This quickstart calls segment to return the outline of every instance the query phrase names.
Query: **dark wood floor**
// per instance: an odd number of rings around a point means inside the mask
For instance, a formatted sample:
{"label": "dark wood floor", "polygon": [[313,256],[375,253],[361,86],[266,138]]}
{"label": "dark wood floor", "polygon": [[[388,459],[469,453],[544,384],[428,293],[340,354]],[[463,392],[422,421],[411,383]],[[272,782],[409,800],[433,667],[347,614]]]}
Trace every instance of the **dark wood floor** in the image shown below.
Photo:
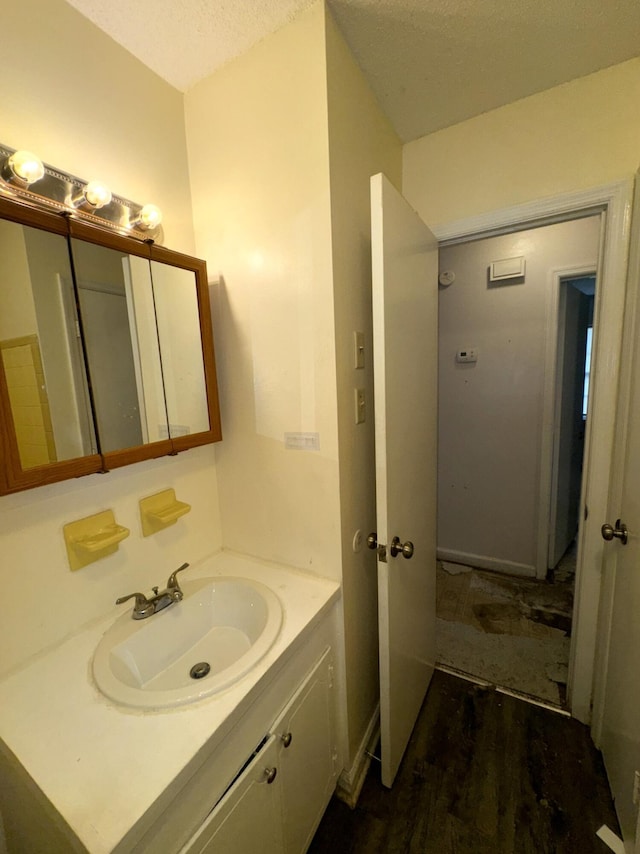
{"label": "dark wood floor", "polygon": [[595,836],[602,823],[619,832],[601,757],[590,740],[588,729],[574,720],[436,670],[411,741],[392,790],[385,789],[380,782],[378,763],[374,760],[355,811],[333,798],[310,847],[309,854],[377,854],[550,854],[610,854],[610,849]]}

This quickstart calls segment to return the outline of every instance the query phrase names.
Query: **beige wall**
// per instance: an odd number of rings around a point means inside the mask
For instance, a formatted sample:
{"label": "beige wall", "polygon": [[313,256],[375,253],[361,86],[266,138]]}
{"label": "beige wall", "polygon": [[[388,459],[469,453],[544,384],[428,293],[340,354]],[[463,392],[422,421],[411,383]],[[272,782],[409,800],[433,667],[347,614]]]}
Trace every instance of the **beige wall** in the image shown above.
{"label": "beige wall", "polygon": [[193,253],[193,234],[181,93],[167,84],[62,0],[27,0],[18,4],[4,4],[3,23],[11,37],[4,38],[0,65],[8,82],[2,103],[2,144],[32,150],[46,162],[87,180],[96,178],[106,183],[114,193],[143,204],[150,201],[163,209],[165,242],[172,249]]}
{"label": "beige wall", "polygon": [[[207,260],[210,276],[220,276],[214,307],[224,440],[216,451],[225,546],[336,578],[340,578],[340,534],[334,330],[330,230],[329,174],[323,12],[320,3],[188,92],[184,97],[197,252]],[[319,433],[319,451],[285,450],[284,439],[287,432]]]}
{"label": "beige wall", "polygon": [[[366,535],[375,523],[371,349],[369,175],[384,169],[398,185],[401,179],[401,144],[381,112],[332,20],[319,2],[288,26],[189,91],[186,96],[186,120],[197,249],[220,279],[215,301],[224,439],[216,454],[225,545],[340,579],[344,590],[349,756],[352,760],[378,703],[376,558],[366,550],[354,554],[351,544],[356,528]],[[284,433],[298,431],[319,433],[320,452],[291,451],[284,448]],[[353,417],[353,390],[356,383],[366,385],[369,404],[367,424],[356,427]],[[353,368],[353,330],[366,332],[367,369],[356,373]]]}
{"label": "beige wall", "polygon": [[640,59],[635,59],[527,98],[410,143],[404,146],[403,192],[427,223],[434,226],[556,194],[593,187],[625,178],[635,173],[640,162]]}
{"label": "beige wall", "polygon": [[[193,562],[218,548],[221,544],[213,450],[211,446],[168,458],[0,498],[3,607],[0,673],[18,664],[29,655],[67,635],[92,618],[112,611],[115,597],[165,581],[170,571],[185,560]],[[0,69],[7,85],[2,110],[2,142],[14,148],[31,148],[49,163],[85,178],[98,177],[111,185],[113,191],[142,203],[153,200],[165,213],[165,243],[170,247],[191,253],[194,248],[181,95],[158,78],[61,0],[26,0],[3,10],[3,25],[10,34],[0,53]],[[65,523],[111,506],[119,523],[132,529],[118,553],[74,574],[69,571],[61,531]],[[191,503],[194,510],[174,527],[149,539],[141,538],[137,499],[172,485],[180,499]]]}
{"label": "beige wall", "polygon": [[[348,49],[331,15],[328,11],[326,20],[331,212],[336,345],[342,539],[342,576],[344,597],[349,756],[352,761],[376,708],[379,696],[378,677],[377,580],[376,557],[364,544],[358,553],[352,547],[354,533],[360,529],[364,540],[375,527],[375,482],[372,349],[370,201],[369,178],[382,170],[398,188],[401,182],[401,142],[380,110],[364,77]],[[354,414],[354,388],[364,388],[366,396],[366,422],[356,426]],[[365,368],[356,370],[354,366],[354,331],[365,332]]]}

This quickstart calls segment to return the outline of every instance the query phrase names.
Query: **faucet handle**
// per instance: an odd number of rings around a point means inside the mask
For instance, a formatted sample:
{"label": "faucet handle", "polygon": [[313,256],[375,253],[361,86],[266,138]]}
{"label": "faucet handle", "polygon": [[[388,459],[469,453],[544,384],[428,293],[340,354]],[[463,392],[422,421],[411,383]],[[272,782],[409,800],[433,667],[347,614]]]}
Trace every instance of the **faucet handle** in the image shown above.
{"label": "faucet handle", "polygon": [[137,592],[118,598],[114,604],[121,604],[135,597],[135,602],[132,615],[134,619],[144,617],[154,612],[154,606],[152,602],[149,602],[144,594]]}
{"label": "faucet handle", "polygon": [[182,592],[177,579],[177,574],[182,571],[189,567],[189,563],[185,563],[174,571],[170,576],[167,582],[167,590],[172,590],[180,593],[180,597],[181,599]]}

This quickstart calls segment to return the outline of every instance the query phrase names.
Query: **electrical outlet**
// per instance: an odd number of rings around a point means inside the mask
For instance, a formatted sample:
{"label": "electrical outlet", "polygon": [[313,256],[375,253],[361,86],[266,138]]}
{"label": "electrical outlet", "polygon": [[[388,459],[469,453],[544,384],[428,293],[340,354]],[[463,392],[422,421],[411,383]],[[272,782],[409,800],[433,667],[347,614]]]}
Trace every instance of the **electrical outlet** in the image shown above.
{"label": "electrical outlet", "polygon": [[366,407],[365,390],[362,388],[355,388],[355,423],[358,424],[364,423],[366,419]]}
{"label": "electrical outlet", "polygon": [[640,804],[640,771],[636,770],[634,773],[633,792],[633,804],[637,806]]}

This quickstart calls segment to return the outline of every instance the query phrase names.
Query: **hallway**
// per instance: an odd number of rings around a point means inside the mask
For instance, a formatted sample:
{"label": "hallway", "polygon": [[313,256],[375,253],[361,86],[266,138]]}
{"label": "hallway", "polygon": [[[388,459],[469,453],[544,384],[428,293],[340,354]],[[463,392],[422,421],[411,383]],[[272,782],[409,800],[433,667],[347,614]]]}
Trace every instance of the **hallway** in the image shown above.
{"label": "hallway", "polygon": [[471,675],[481,681],[523,693],[558,707],[565,707],[570,649],[576,552],[572,547],[547,581],[510,576],[441,561],[437,565],[437,662],[445,668]]}
{"label": "hallway", "polygon": [[436,670],[436,672],[392,791],[381,786],[377,764],[374,760],[355,811],[333,798],[308,851],[312,854],[537,854],[610,854],[610,850],[595,834],[604,823],[619,833],[601,757],[593,745],[586,727],[564,716]]}

